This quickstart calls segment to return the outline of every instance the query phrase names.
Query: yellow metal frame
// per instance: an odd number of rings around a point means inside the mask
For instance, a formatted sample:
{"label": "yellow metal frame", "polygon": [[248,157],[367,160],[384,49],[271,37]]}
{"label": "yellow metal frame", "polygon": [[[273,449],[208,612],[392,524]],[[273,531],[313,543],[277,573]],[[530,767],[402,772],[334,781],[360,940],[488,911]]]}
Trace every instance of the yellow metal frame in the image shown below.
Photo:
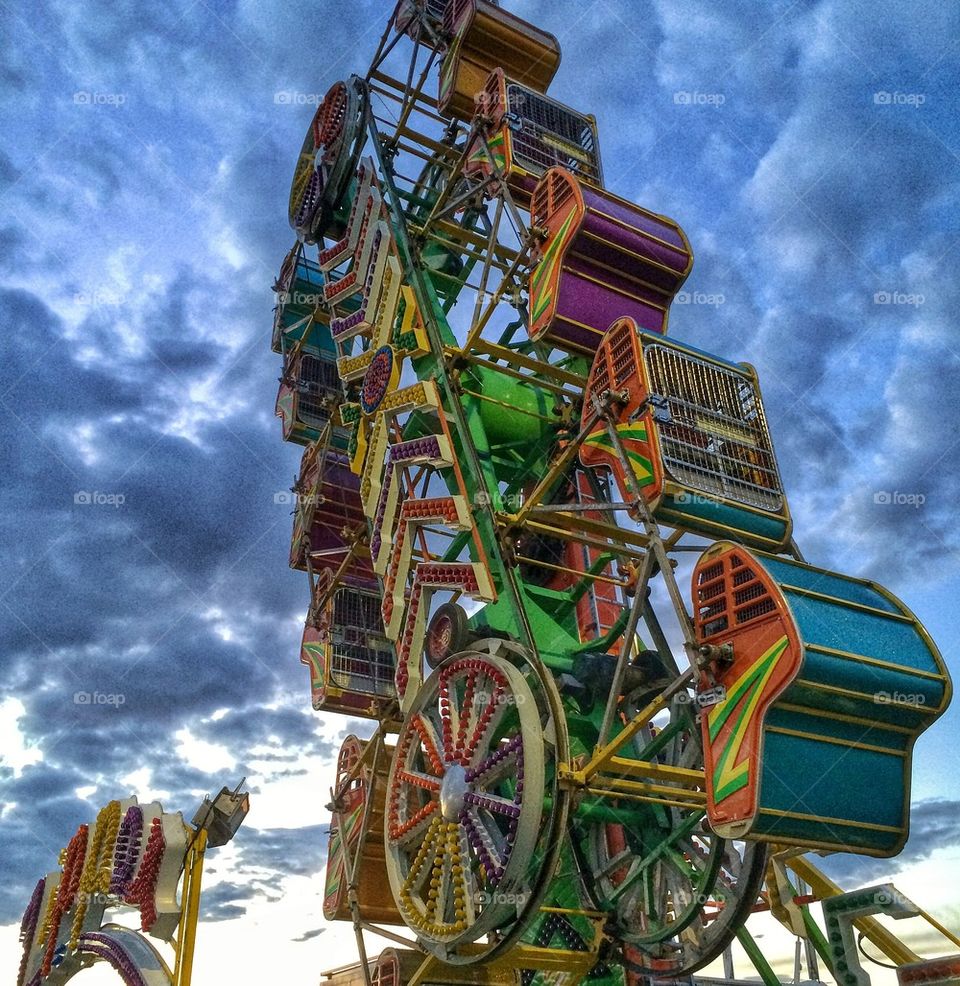
{"label": "yellow metal frame", "polygon": [[197,924],[199,916],[203,863],[207,842],[207,829],[200,828],[191,842],[184,860],[184,875],[181,896],[182,907],[175,948],[175,960],[172,978],[173,986],[190,986],[192,976]]}

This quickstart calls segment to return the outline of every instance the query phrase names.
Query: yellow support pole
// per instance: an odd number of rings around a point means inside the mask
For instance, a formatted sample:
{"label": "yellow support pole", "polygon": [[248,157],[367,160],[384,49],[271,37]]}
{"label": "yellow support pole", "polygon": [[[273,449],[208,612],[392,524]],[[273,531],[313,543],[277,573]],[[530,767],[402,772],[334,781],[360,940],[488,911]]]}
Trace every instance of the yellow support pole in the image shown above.
{"label": "yellow support pole", "polygon": [[[565,781],[582,786],[597,776],[601,771],[609,769],[617,754],[657,713],[667,706],[672,696],[692,680],[693,670],[687,670],[634,717],[616,737],[594,753],[593,757],[580,770],[572,770],[569,765],[562,764],[557,767],[561,782]],[[683,779],[692,781],[692,777]]]}
{"label": "yellow support pole", "polygon": [[207,829],[201,828],[192,842],[185,861],[181,917],[177,937],[174,973],[174,986],[191,986],[192,972],[201,890],[203,860],[207,841]]}

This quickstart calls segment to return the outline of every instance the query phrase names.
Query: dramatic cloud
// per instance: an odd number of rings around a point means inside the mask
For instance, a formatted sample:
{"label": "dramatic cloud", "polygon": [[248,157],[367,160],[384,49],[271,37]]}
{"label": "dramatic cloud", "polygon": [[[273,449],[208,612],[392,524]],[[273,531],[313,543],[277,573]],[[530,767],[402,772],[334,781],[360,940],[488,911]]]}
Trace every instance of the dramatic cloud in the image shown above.
{"label": "dramatic cloud", "polygon": [[826,873],[843,886],[855,887],[887,879],[899,872],[908,870],[913,866],[928,859],[936,850],[960,844],[960,801],[940,799],[920,802],[914,806],[911,817],[911,833],[902,854],[895,859],[887,860],[844,854],[827,859],[822,866]]}

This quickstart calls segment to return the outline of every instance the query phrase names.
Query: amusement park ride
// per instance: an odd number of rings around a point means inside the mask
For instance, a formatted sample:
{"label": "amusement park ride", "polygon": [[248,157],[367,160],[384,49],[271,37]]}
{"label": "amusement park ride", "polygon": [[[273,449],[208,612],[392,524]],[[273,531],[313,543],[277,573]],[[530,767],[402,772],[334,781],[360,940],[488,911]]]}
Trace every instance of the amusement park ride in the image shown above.
{"label": "amusement park ride", "polygon": [[[371,738],[345,740],[337,768],[323,909],[327,919],[353,922],[360,962],[329,974],[333,986],[619,984],[681,980],[722,957],[726,982],[734,978],[731,945],[738,941],[766,986],[779,982],[749,927],[751,915],[766,911],[807,944],[809,977],[827,972],[841,986],[864,986],[863,940],[895,967],[902,986],[960,981],[960,955],[922,960],[876,916],[924,918],[956,953],[960,939],[887,884],[846,894],[812,863],[809,852],[894,857],[908,837],[912,746],[950,703],[951,681],[934,642],[906,606],[880,585],[810,565],[798,548],[754,368],[667,336],[671,305],[693,265],[692,248],[679,224],[606,188],[595,118],[546,95],[561,60],[558,40],[489,0],[399,0],[367,73],[333,84],[311,121],[295,168],[288,213],[297,237],[279,272],[272,344],[284,361],[276,409],[285,439],[303,445],[289,564],[307,573],[311,594],[301,650],[316,710],[375,722]],[[42,888],[26,936],[45,957],[60,939],[36,928],[50,891]],[[367,954],[367,931],[395,943],[377,958]]]}
{"label": "amusement park ride", "polygon": [[[190,986],[205,850],[222,846],[234,837],[249,809],[249,795],[240,791],[243,782],[232,791],[225,787],[211,800],[205,798],[189,826],[180,813],[165,812],[159,803],[140,804],[135,797],[112,801],[102,808],[92,824],[81,824],[60,855],[58,868],[38,881],[21,922],[22,957],[16,986],[59,986],[96,963],[109,963],[126,986]],[[140,929],[120,923],[120,912],[138,912]],[[172,966],[150,939],[172,948]]]}
{"label": "amusement park ride", "polygon": [[[620,197],[605,185],[595,118],[546,95],[561,60],[557,39],[487,0],[400,0],[367,72],[333,84],[311,122],[294,172],[288,216],[298,237],[279,274],[272,348],[284,358],[277,409],[285,439],[304,445],[290,561],[309,577],[311,600],[301,645],[316,710],[376,721],[371,739],[346,739],[335,778],[324,913],[354,923],[360,962],[331,974],[334,983],[624,983],[683,979],[721,956],[738,940],[765,983],[778,981],[747,926],[752,913],[766,910],[808,943],[812,976],[819,963],[843,986],[866,983],[857,948],[864,936],[897,967],[902,984],[960,978],[960,958],[924,962],[872,915],[920,915],[933,922],[955,952],[960,941],[887,885],[845,895],[804,854],[810,851],[895,856],[907,839],[912,746],[950,702],[951,682],[936,646],[908,608],[880,585],[812,566],[797,546],[754,368],[667,337],[670,306],[692,267],[692,249],[679,223]],[[365,930],[397,942],[376,960],[367,955]],[[683,558],[694,560],[689,591],[680,584]],[[810,912],[822,902],[825,931]]]}

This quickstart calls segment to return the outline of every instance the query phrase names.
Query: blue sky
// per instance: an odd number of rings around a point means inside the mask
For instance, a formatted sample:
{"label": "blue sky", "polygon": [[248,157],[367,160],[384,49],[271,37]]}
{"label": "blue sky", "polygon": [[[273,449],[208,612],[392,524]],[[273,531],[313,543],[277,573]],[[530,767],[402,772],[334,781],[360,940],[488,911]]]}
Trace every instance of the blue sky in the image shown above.
{"label": "blue sky", "polygon": [[[350,957],[317,941],[330,764],[348,724],[310,713],[307,675],[296,659],[307,581],[286,568],[290,507],[273,503],[297,472],[298,448],[282,444],[273,406],[280,363],[269,347],[273,280],[293,237],[285,220],[290,174],[316,99],[332,82],[366,66],[393,5],[387,1],[291,3],[176,0],[163,4],[62,2],[0,4],[3,143],[0,147],[0,452],[4,471],[0,584],[0,845],[0,926],[17,922],[30,890],[77,826],[114,795],[161,795],[167,808],[191,811],[202,794],[246,773],[252,779],[253,811],[238,843],[214,863],[205,907],[221,928],[208,934],[223,949],[256,926],[313,970]],[[956,4],[799,0],[759,4],[681,0],[514,0],[509,8],[559,36],[564,59],[550,94],[598,117],[607,186],[680,221],[694,246],[695,266],[670,323],[676,338],[757,366],[801,545],[810,561],[879,580],[904,598],[927,625],[957,676],[959,565],[955,478],[960,470],[960,355],[958,261],[960,9]],[[833,861],[834,870],[853,882],[934,863],[941,880],[929,893],[957,919],[960,783],[955,768],[960,710],[949,712],[916,747],[914,837],[900,862]],[[76,704],[76,692],[123,695],[123,705]],[[113,502],[74,503],[80,492],[100,494]]]}

